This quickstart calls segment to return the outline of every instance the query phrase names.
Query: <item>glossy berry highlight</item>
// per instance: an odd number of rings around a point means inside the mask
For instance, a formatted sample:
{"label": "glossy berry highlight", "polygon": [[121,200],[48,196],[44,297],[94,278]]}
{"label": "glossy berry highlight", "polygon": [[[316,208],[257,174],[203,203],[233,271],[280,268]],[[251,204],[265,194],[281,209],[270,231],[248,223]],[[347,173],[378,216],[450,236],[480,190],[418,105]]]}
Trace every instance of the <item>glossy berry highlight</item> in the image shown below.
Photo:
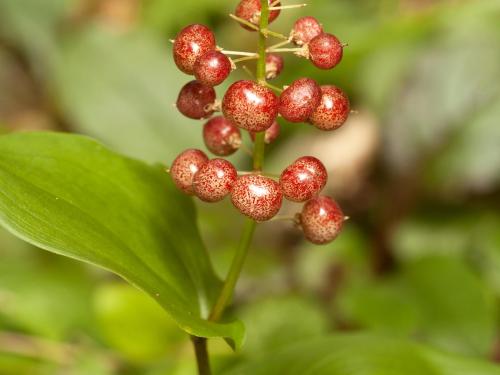
{"label": "glossy berry highlight", "polygon": [[194,74],[197,81],[208,86],[216,86],[222,83],[229,75],[232,69],[232,67],[230,59],[220,51],[213,50],[206,53],[200,57],[199,57],[194,66]]}
{"label": "glossy berry highlight", "polygon": [[234,206],[244,215],[258,221],[267,221],[276,215],[280,210],[282,202],[282,193],[279,184],[275,181],[261,175],[245,175],[239,177],[233,187],[231,194],[231,200]]}
{"label": "glossy berry highlight", "polygon": [[199,24],[194,24],[186,27],[180,31],[175,39],[173,47],[173,55],[175,63],[180,70],[187,74],[194,74],[194,67],[197,60],[206,53],[216,49],[216,44],[215,37],[211,30],[206,26]]}
{"label": "glossy berry highlight", "polygon": [[310,156],[305,156],[296,160],[282,172],[279,183],[285,198],[295,202],[303,202],[308,200],[318,194],[325,186],[328,177],[326,169],[322,162],[317,158]]}
{"label": "glossy berry highlight", "polygon": [[196,149],[188,149],[179,154],[173,162],[170,168],[170,175],[175,185],[182,191],[190,195],[194,194],[193,185],[193,181],[194,175],[198,172],[201,167],[207,163],[209,159],[203,151]]}
{"label": "glossy berry highlight", "polygon": [[[278,122],[274,120],[274,123],[269,128],[265,130],[264,142],[267,144],[271,144],[273,142],[279,137],[280,133],[280,126]],[[250,134],[252,141],[255,141],[256,132],[250,132]]]}
{"label": "glossy berry highlight", "polygon": [[304,206],[300,215],[300,224],[307,240],[315,244],[325,244],[334,240],[338,235],[342,229],[345,218],[340,206],[331,198],[326,196],[319,196],[308,201]]}
{"label": "glossy berry highlight", "polygon": [[291,34],[292,42],[297,45],[302,46],[309,43],[312,39],[319,35],[323,33],[323,29],[322,25],[318,22],[316,18],[309,16],[298,18],[293,27]]}
{"label": "glossy berry highlight", "polygon": [[309,57],[312,63],[318,68],[327,70],[333,68],[340,63],[343,56],[343,45],[333,34],[324,33],[315,37],[309,42],[308,47]]}
{"label": "glossy berry highlight", "polygon": [[176,104],[177,107],[180,112],[187,117],[194,119],[200,119],[209,117],[214,113],[213,105],[216,98],[216,94],[214,89],[195,80],[194,80],[187,83],[180,91]]}
{"label": "glossy berry highlight", "polygon": [[203,139],[206,146],[213,154],[220,156],[227,156],[232,154],[240,148],[242,142],[240,130],[223,116],[216,116],[205,123],[203,130]]}
{"label": "glossy berry highlight", "polygon": [[216,202],[225,198],[230,192],[237,178],[237,172],[234,166],[230,162],[223,159],[216,158],[209,161],[200,167],[198,171],[194,176],[193,181],[193,191],[196,196],[203,201],[208,202]]}
{"label": "glossy berry highlight", "polygon": [[[238,4],[235,11],[236,16],[245,20],[257,26],[259,25],[260,19],[261,5],[260,0],[241,0]],[[272,23],[280,14],[280,10],[271,10],[269,13],[268,24]],[[250,31],[256,31],[256,30],[244,24],[239,24],[244,28]],[[276,2],[272,0],[268,0],[270,5],[279,6],[281,2]]]}
{"label": "glossy berry highlight", "polygon": [[321,102],[310,117],[309,120],[317,129],[328,131],[337,129],[343,125],[347,119],[350,113],[350,104],[347,95],[338,87],[331,85],[321,86],[322,94]]}
{"label": "glossy berry highlight", "polygon": [[274,79],[279,76],[279,75],[282,71],[284,67],[284,58],[279,55],[271,53],[270,53],[266,55],[265,66],[266,75],[266,79],[270,80]]}
{"label": "glossy berry highlight", "polygon": [[270,127],[277,117],[279,100],[273,91],[253,81],[247,80],[242,80],[234,83],[229,87],[222,101],[222,110],[225,117],[238,127],[249,131],[258,132],[263,131]]}
{"label": "glossy berry highlight", "polygon": [[295,123],[307,121],[321,101],[322,93],[320,86],[313,79],[307,78],[300,78],[292,83],[292,84],[281,93],[280,97],[279,112],[287,121]]}

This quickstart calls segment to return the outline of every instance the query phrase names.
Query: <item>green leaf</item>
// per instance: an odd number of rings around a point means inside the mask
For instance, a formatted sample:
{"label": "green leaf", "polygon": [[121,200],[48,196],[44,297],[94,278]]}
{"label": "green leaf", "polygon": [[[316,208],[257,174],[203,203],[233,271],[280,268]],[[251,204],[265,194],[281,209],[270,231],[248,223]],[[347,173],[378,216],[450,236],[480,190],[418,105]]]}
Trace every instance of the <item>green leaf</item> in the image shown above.
{"label": "green leaf", "polygon": [[490,352],[495,333],[497,311],[493,294],[464,263],[462,260],[451,257],[437,256],[428,257],[404,264],[401,271],[391,277],[374,283],[369,279],[360,281],[342,290],[337,302],[342,315],[355,324],[370,330],[398,336],[415,336],[424,342],[438,348],[463,354],[486,356]]}
{"label": "green leaf", "polygon": [[241,319],[245,322],[248,332],[246,343],[244,348],[245,352],[258,353],[262,353],[271,352],[288,344],[294,341],[307,339],[319,336],[328,329],[328,322],[326,316],[317,305],[310,301],[296,296],[289,296],[285,297],[275,297],[258,301],[248,306],[241,311]]}
{"label": "green leaf", "polygon": [[112,283],[101,286],[96,292],[94,303],[95,313],[101,332],[109,345],[115,348],[129,359],[135,362],[148,362],[162,358],[168,354],[175,355],[175,346],[185,339],[175,324],[152,299],[140,291],[125,284]]}
{"label": "green leaf", "polygon": [[11,134],[0,138],[0,223],[19,237],[41,248],[103,267],[119,275],[146,292],[158,301],[183,330],[191,334],[204,337],[227,337],[238,347],[243,339],[243,328],[241,322],[215,323],[204,320],[220,286],[220,282],[215,275],[197,229],[194,210],[191,199],[178,192],[161,166],[150,167],[140,162],[114,154],[96,142],[84,137],[51,133]]}
{"label": "green leaf", "polygon": [[[181,115],[174,105],[180,88],[191,79],[178,72],[165,46],[165,42],[148,33],[137,31],[124,34],[118,34],[101,27],[91,27],[81,33],[70,35],[61,47],[61,57],[56,67],[55,86],[63,111],[77,131],[94,137],[121,153],[148,161],[172,160],[184,147],[203,147],[202,140],[199,136],[200,124]],[[94,77],[90,80],[84,77]]]}
{"label": "green leaf", "polygon": [[500,368],[492,364],[463,357],[441,353],[408,341],[389,339],[384,337],[356,334],[358,335],[338,335],[334,337],[327,337],[294,344],[243,365],[223,374],[228,375],[267,375],[282,374],[293,375],[297,374],[332,375],[473,375],[500,375]]}

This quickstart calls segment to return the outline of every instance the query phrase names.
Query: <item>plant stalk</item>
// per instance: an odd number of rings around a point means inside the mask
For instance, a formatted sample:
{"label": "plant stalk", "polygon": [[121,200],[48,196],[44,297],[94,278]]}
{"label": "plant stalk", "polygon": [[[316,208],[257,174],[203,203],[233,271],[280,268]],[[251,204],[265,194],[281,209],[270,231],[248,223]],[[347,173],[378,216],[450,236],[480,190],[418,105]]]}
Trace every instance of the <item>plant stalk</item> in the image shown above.
{"label": "plant stalk", "polygon": [[202,337],[190,336],[195,350],[195,354],[197,363],[198,373],[200,375],[211,375],[210,362],[207,347],[207,339]]}
{"label": "plant stalk", "polygon": [[[232,297],[246,258],[257,226],[257,222],[249,218],[247,218],[244,227],[238,247],[220,293],[209,316],[209,320],[216,321],[222,317],[224,311]],[[266,37],[261,30],[267,30],[269,14],[269,5],[268,0],[261,0],[261,14],[259,26],[258,56],[256,74],[256,81],[262,84],[266,84],[266,71],[265,67],[266,53]],[[192,337],[198,365],[198,371],[199,375],[210,375],[211,373],[208,354],[206,345],[207,341],[205,338]],[[253,169],[256,171],[261,171],[264,163],[265,139],[265,132],[260,132],[256,134],[254,143],[253,160]]]}
{"label": "plant stalk", "polygon": [[244,264],[256,227],[256,222],[251,219],[247,219],[245,223],[242,235],[240,241],[227,276],[217,300],[209,316],[209,320],[214,321],[219,320],[232,297],[234,290]]}

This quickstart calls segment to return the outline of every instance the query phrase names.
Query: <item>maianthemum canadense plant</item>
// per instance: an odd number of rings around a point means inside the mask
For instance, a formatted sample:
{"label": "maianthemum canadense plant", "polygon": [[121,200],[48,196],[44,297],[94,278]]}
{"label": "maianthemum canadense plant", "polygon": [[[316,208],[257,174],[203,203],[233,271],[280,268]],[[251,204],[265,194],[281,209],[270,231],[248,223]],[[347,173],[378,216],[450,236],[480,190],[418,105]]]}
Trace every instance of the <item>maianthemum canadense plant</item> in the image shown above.
{"label": "maianthemum canadense plant", "polygon": [[[299,17],[288,36],[272,31],[267,27],[283,10],[302,7],[269,0],[240,0],[233,18],[247,30],[258,34],[257,52],[227,51],[217,46],[214,35],[208,27],[194,23],[182,29],[173,41],[173,58],[179,69],[195,78],[181,89],[176,105],[180,112],[193,119],[207,119],[202,132],[207,149],[219,158],[230,155],[242,147],[242,131],[247,131],[254,141],[252,171],[240,172],[224,158],[209,159],[203,150],[184,150],[167,169],[160,165],[151,166],[113,153],[87,137],[49,133],[13,134],[0,136],[0,223],[17,236],[43,249],[102,267],[119,275],[154,298],[193,340],[199,374],[211,374],[206,338],[223,337],[236,350],[242,346],[245,334],[243,324],[224,315],[232,296],[258,223],[280,219],[291,220],[310,242],[322,245],[334,240],[343,227],[345,216],[332,198],[320,194],[327,181],[327,172],[321,161],[311,156],[303,156],[294,161],[277,177],[263,172],[265,145],[279,137],[278,115],[293,123],[308,123],[323,131],[334,130],[343,125],[350,112],[349,100],[340,88],[332,85],[321,85],[309,78],[299,78],[283,90],[268,83],[283,71],[283,60],[279,53],[291,52],[308,60],[320,69],[332,69],[341,61],[344,46],[334,35],[326,33],[314,17]],[[410,342],[358,335],[340,336],[301,343],[233,370],[231,374],[322,374],[435,375],[496,374],[500,372],[491,365],[439,353]],[[228,273],[223,282],[216,276],[196,226],[196,214],[190,194],[206,202],[217,202],[229,195],[235,208],[247,218]],[[214,87],[225,81],[237,63],[256,59],[255,80],[239,80],[229,87],[221,102],[217,101]],[[301,212],[292,217],[277,217],[283,198],[304,204]],[[269,38],[283,39],[278,43],[267,47]],[[212,115],[221,110],[222,116]]]}

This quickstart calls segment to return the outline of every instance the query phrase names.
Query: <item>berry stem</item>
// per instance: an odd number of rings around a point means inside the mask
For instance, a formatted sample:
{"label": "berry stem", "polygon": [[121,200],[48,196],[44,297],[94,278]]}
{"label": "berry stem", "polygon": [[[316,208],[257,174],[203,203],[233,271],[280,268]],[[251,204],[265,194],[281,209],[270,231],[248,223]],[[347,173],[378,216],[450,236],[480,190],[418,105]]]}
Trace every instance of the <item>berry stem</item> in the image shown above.
{"label": "berry stem", "polygon": [[252,23],[248,21],[233,14],[229,14],[229,17],[238,22],[249,27],[250,28],[256,31],[259,31],[259,27]]}
{"label": "berry stem", "polygon": [[[288,39],[288,37],[282,34],[275,32],[271,30],[267,29],[267,24],[265,28],[259,27],[252,23],[233,14],[229,14],[229,17],[238,22],[249,27],[250,28],[256,31],[260,31],[258,32],[266,37],[271,36],[282,39]],[[262,17],[262,11],[261,13],[261,19]]]}
{"label": "berry stem", "polygon": [[267,52],[269,52],[274,49],[281,47],[290,43],[291,43],[291,38],[287,38],[287,40],[285,40],[276,44],[272,45],[267,48]]}
{"label": "berry stem", "polygon": [[266,28],[267,29],[262,29],[261,32],[265,37],[270,36],[280,39],[286,40],[290,39],[288,37],[280,33],[270,30]]}
{"label": "berry stem", "polygon": [[307,6],[306,2],[302,4],[297,4],[278,6],[272,6],[268,9],[271,10],[283,10],[301,8]]}
{"label": "berry stem", "polygon": [[255,75],[254,74],[247,66],[243,65],[242,68],[245,72],[251,79],[255,79]]}
{"label": "berry stem", "polygon": [[278,92],[278,93],[282,93],[284,91],[283,89],[271,84],[267,82],[265,82],[265,85],[269,88]]}
{"label": "berry stem", "polygon": [[268,221],[268,222],[287,221],[291,221],[295,223],[297,223],[298,222],[297,217],[297,215],[282,215],[280,216],[276,216]]}
{"label": "berry stem", "polygon": [[298,47],[300,48],[269,48],[267,52],[295,52],[293,53],[302,52],[304,49],[302,47]]}
{"label": "berry stem", "polygon": [[253,60],[258,59],[258,56],[256,55],[252,56],[246,56],[239,58],[235,59],[231,59],[233,63],[244,62],[242,61]]}
{"label": "berry stem", "polygon": [[220,51],[221,52],[226,55],[230,55],[243,56],[247,57],[258,58],[258,56],[256,53],[240,51],[235,51],[225,50],[221,48]]}

